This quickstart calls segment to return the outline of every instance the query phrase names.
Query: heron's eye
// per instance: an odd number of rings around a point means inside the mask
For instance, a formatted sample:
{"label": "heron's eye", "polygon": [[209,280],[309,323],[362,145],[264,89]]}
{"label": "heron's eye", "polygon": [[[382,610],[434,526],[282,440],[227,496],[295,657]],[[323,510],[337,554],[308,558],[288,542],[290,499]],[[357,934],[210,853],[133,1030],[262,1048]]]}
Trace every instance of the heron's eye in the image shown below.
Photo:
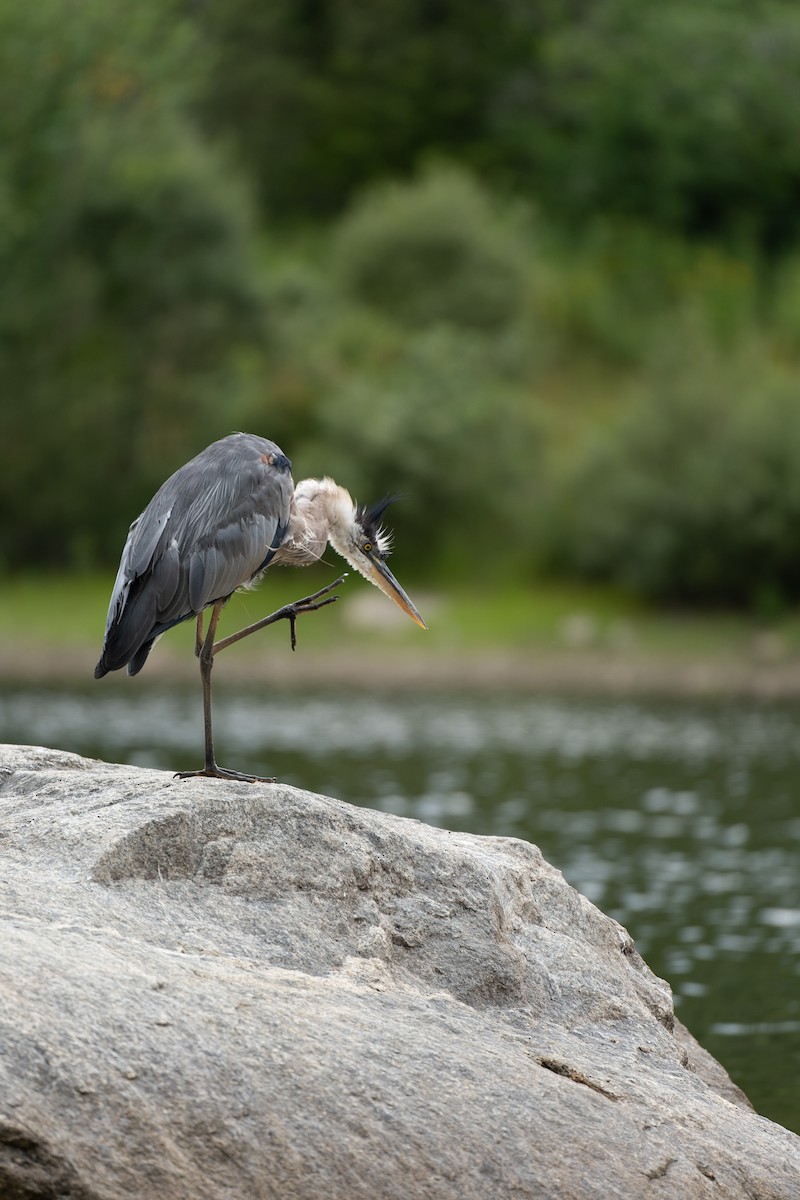
{"label": "heron's eye", "polygon": [[362,550],[366,553],[370,553],[373,547],[371,542],[367,541],[362,544]]}

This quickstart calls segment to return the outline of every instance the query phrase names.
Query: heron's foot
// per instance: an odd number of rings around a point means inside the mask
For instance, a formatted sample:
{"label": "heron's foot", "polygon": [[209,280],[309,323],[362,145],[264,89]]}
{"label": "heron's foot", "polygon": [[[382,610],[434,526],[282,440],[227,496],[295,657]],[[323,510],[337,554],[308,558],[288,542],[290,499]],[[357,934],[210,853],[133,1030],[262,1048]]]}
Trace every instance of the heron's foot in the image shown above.
{"label": "heron's foot", "polygon": [[325,599],[314,602],[307,600],[296,602],[287,606],[283,616],[289,621],[290,629],[290,642],[292,651],[296,650],[297,639],[296,626],[297,619],[300,615],[316,611],[337,601],[338,596],[330,596]]}
{"label": "heron's foot", "polygon": [[212,652],[213,656],[247,636],[283,619],[290,620],[292,650],[296,645],[296,620],[299,615],[316,611],[337,601],[338,597],[329,594],[347,578],[346,574],[310,596],[284,606],[268,616],[241,630],[213,644]]}
{"label": "heron's foot", "polygon": [[180,772],[174,775],[174,779],[184,779],[201,777],[216,778],[241,782],[258,782],[275,783],[276,779],[272,777],[265,777],[242,773],[222,768],[215,764],[196,771]]}
{"label": "heron's foot", "polygon": [[291,646],[292,650],[296,650],[296,622],[298,617],[306,613],[314,612],[337,601],[339,596],[329,594],[335,589],[342,584],[346,578],[346,574],[312,595],[284,606],[284,610],[279,610],[279,614],[289,621]]}

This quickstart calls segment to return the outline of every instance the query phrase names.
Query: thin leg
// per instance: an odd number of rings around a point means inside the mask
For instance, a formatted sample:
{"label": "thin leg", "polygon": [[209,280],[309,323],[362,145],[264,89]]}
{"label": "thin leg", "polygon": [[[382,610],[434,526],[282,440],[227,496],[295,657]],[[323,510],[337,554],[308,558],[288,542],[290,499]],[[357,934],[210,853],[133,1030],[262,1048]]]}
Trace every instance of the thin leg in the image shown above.
{"label": "thin leg", "polygon": [[205,751],[205,765],[202,770],[178,773],[175,778],[209,777],[248,782],[275,782],[274,778],[249,775],[221,768],[216,762],[213,744],[211,690],[211,673],[216,653],[249,635],[282,619],[290,621],[292,650],[296,645],[296,620],[299,615],[315,611],[335,601],[337,597],[328,594],[342,583],[347,575],[343,575],[333,583],[310,596],[281,608],[269,616],[216,643],[214,639],[222,609],[227,600],[216,601],[212,609],[208,629],[203,637],[202,613],[197,615],[195,652],[199,659],[203,698]]}
{"label": "thin leg", "polygon": [[205,772],[215,772],[217,768],[213,746],[211,688],[211,673],[213,666],[213,643],[222,607],[223,602],[218,602],[213,607],[206,636],[203,640],[199,658],[203,696],[205,759]]}
{"label": "thin leg", "polygon": [[229,772],[219,767],[216,762],[213,744],[211,681],[214,655],[214,639],[222,608],[226,601],[220,600],[213,606],[207,632],[203,638],[202,614],[198,614],[196,629],[196,653],[199,659],[203,698],[205,754],[205,767],[200,771],[178,773],[177,778],[185,778],[201,776],[229,778],[250,780],[255,777],[240,775],[234,772]]}
{"label": "thin leg", "polygon": [[336,601],[339,597],[328,595],[345,581],[348,574],[344,574],[332,583],[303,599],[284,606],[270,615],[217,642],[213,647],[213,653],[215,654],[248,636],[282,619],[288,619],[290,623],[292,651],[296,649],[296,620],[299,615],[317,610]]}
{"label": "thin leg", "polygon": [[[216,761],[213,743],[211,681],[211,675],[214,659],[214,637],[225,600],[220,600],[213,606],[208,628],[200,646],[199,657],[203,699],[205,754],[205,764],[202,770],[178,773],[177,778],[204,777],[221,778],[249,782],[257,781],[274,782],[274,779],[244,774],[219,767]],[[198,616],[198,640],[201,628],[201,618]]]}
{"label": "thin leg", "polygon": [[203,631],[203,611],[197,614],[196,621],[195,655],[199,659],[202,650],[204,638]]}

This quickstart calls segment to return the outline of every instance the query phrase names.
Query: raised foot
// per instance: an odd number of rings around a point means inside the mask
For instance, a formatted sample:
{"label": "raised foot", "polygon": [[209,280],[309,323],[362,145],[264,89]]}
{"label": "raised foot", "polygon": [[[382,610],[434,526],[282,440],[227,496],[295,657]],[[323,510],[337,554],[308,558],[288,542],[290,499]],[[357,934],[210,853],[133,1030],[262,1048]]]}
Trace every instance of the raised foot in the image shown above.
{"label": "raised foot", "polygon": [[282,619],[286,619],[290,622],[292,650],[296,649],[296,621],[299,615],[316,611],[336,601],[339,598],[328,594],[347,578],[346,574],[312,595],[284,606],[275,612],[213,644],[212,657],[247,636],[264,628]]}
{"label": "raised foot", "polygon": [[175,773],[174,779],[183,779],[200,777],[215,778],[243,782],[260,782],[275,783],[276,779],[272,777],[265,777],[247,774],[225,769],[215,765],[211,767],[207,767],[200,770]]}

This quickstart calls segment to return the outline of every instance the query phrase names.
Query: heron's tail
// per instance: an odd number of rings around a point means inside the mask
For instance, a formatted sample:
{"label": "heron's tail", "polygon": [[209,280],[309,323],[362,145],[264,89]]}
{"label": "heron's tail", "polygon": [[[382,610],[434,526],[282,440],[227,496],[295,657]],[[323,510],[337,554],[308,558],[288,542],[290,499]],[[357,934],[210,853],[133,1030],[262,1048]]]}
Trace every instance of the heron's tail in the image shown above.
{"label": "heron's tail", "polygon": [[127,666],[130,674],[136,673],[144,664],[155,637],[160,630],[156,627],[157,617],[157,598],[152,588],[145,587],[146,580],[136,579],[112,599],[101,655],[94,672],[95,679],[100,679],[110,672]]}
{"label": "heron's tail", "polygon": [[94,670],[94,679],[101,679],[111,671],[127,666],[127,672],[129,676],[136,675],[141,671],[158,636],[157,635],[150,638],[135,650],[130,657],[121,661],[109,662],[106,657],[105,648]]}
{"label": "heron's tail", "polygon": [[139,673],[143,667],[157,638],[153,636],[139,648],[128,663],[127,672],[129,676],[133,676]]}

